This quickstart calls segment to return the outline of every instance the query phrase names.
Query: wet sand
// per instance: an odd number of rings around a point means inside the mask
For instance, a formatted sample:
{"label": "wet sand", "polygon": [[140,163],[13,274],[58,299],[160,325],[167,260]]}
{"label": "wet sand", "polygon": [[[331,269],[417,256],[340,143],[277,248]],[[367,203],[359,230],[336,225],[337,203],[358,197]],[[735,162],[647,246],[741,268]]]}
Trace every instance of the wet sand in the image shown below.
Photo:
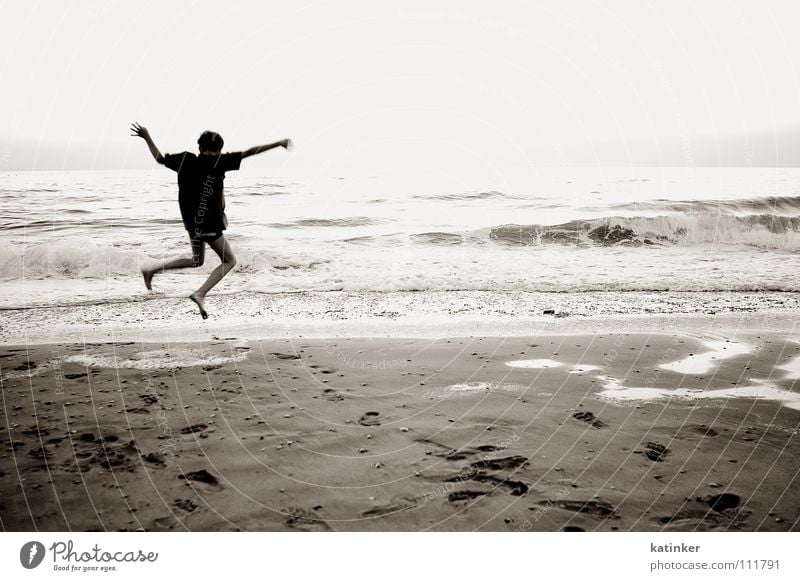
{"label": "wet sand", "polygon": [[[0,372],[4,413],[0,421],[0,522],[3,530],[249,530],[623,531],[694,530],[792,531],[800,529],[800,411],[791,406],[799,386],[797,337],[769,332],[700,338],[682,334],[616,334],[430,339],[306,339],[250,341],[226,337],[203,343],[90,343],[0,347]],[[784,400],[752,398],[753,386],[761,385],[785,396]],[[750,389],[751,397],[730,397],[737,388]],[[727,390],[718,397],[704,397],[710,390]]]}

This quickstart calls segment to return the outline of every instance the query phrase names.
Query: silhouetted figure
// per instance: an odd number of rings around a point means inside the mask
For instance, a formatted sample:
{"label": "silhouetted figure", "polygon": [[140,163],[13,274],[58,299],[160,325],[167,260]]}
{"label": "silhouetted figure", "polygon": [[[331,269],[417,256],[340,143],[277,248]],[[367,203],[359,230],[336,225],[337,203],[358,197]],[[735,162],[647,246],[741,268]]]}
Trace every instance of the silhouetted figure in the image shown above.
{"label": "silhouetted figure", "polygon": [[162,155],[145,127],[135,123],[131,125],[132,135],[143,138],[155,160],[178,173],[179,203],[182,219],[191,239],[192,258],[177,258],[166,262],[152,269],[142,269],[145,287],[150,291],[153,274],[167,270],[202,266],[204,262],[206,242],[221,259],[221,264],[213,270],[203,285],[189,297],[196,303],[204,320],[208,316],[204,306],[204,299],[208,291],[216,285],[236,264],[235,256],[224,235],[227,224],[223,186],[226,171],[238,170],[242,159],[277,147],[290,148],[291,141],[286,139],[266,145],[256,146],[240,152],[221,153],[224,142],[221,136],[215,132],[205,131],[198,140],[199,156],[190,152]]}

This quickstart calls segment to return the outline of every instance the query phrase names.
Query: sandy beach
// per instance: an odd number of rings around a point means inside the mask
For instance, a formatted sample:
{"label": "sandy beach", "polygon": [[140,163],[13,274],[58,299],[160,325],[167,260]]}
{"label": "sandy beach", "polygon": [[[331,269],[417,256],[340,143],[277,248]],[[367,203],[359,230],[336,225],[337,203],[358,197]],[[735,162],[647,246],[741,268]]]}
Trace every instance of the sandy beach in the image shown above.
{"label": "sandy beach", "polygon": [[791,531],[800,529],[800,439],[799,346],[795,332],[574,332],[565,330],[511,337],[251,339],[228,335],[196,342],[74,342],[0,346],[0,368],[4,414],[0,422],[0,522],[3,530],[308,531],[703,531],[712,530]]}

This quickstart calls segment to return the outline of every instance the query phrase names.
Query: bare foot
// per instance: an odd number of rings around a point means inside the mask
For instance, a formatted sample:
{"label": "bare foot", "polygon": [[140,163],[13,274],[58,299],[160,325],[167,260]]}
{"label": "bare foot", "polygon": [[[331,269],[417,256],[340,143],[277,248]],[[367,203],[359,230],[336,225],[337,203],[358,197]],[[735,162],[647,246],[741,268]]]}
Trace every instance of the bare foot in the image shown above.
{"label": "bare foot", "polygon": [[152,271],[144,270],[144,268],[141,272],[144,279],[145,287],[146,285],[147,290],[152,290],[151,283],[153,276],[154,273]]}
{"label": "bare foot", "polygon": [[203,319],[207,319],[208,315],[204,307],[204,296],[201,296],[194,292],[189,298],[196,303],[199,309],[201,315]]}

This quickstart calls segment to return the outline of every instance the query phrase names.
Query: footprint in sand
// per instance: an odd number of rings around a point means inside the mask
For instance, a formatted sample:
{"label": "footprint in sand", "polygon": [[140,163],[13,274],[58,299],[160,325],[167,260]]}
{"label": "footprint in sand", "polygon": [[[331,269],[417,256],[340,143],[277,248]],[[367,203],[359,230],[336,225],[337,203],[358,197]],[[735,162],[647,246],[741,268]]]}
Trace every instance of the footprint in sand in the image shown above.
{"label": "footprint in sand", "polygon": [[576,501],[565,500],[551,501],[539,501],[539,506],[554,506],[561,509],[573,512],[578,512],[602,519],[619,519],[616,507],[607,501],[600,500]]}
{"label": "footprint in sand", "polygon": [[497,486],[502,486],[509,489],[512,496],[521,496],[529,491],[529,485],[521,481],[512,480],[481,472],[478,472],[470,478],[477,482],[488,483]]}
{"label": "footprint in sand", "polygon": [[494,471],[505,470],[514,470],[528,464],[528,458],[521,456],[516,455],[502,458],[481,460],[471,464],[471,467],[481,470],[490,470]]}
{"label": "footprint in sand", "polygon": [[128,471],[135,471],[136,465],[132,458],[139,457],[139,451],[133,440],[124,444],[113,447],[104,446],[103,451],[103,456],[100,460],[101,467],[112,471],[122,469]]}
{"label": "footprint in sand", "polygon": [[291,508],[284,512],[287,516],[285,524],[291,528],[306,531],[316,531],[325,532],[333,530],[327,522],[314,513],[300,508]]}
{"label": "footprint in sand", "polygon": [[380,412],[368,411],[363,414],[358,421],[359,424],[363,426],[379,426],[380,422],[378,418]]}
{"label": "footprint in sand", "polygon": [[[678,511],[671,515],[655,518],[657,522],[668,526],[664,528],[676,530],[729,530],[737,528],[744,524],[750,512],[740,510],[742,499],[737,494],[729,493],[722,494],[696,498],[696,503],[683,505]],[[739,509],[734,511],[729,509]]]}
{"label": "footprint in sand", "polygon": [[435,454],[435,455],[449,461],[459,461],[467,459],[469,456],[469,454],[460,453],[459,451],[455,450],[448,450],[443,453]]}
{"label": "footprint in sand", "polygon": [[158,396],[154,394],[147,393],[143,394],[139,394],[139,398],[142,400],[145,405],[150,406],[157,404],[160,401]]}
{"label": "footprint in sand", "polygon": [[97,465],[101,468],[112,471],[125,471],[134,472],[139,462],[140,451],[134,441],[120,442],[118,436],[110,434],[100,439],[90,432],[86,432],[73,439],[71,448],[72,456],[64,466],[67,471],[73,471],[88,472],[93,466]]}
{"label": "footprint in sand", "polygon": [[476,447],[475,446],[475,450],[482,452],[494,452],[502,450],[503,448],[497,446],[491,445],[481,445]]}
{"label": "footprint in sand", "polygon": [[580,421],[587,423],[593,427],[597,429],[601,429],[607,426],[606,424],[598,418],[590,411],[581,411],[573,413],[572,417]]}
{"label": "footprint in sand", "polygon": [[690,426],[685,429],[686,433],[700,435],[706,437],[716,437],[719,433],[717,430],[711,427],[702,424],[700,425]]}
{"label": "footprint in sand", "polygon": [[708,496],[702,500],[711,507],[714,511],[721,512],[733,508],[739,507],[741,503],[741,498],[735,494],[726,492],[716,495]]}
{"label": "footprint in sand", "polygon": [[674,525],[676,526],[664,528],[676,528],[690,530],[703,530],[698,528],[699,525],[709,526],[715,526],[719,524],[719,516],[710,511],[706,508],[686,508],[678,511],[673,514],[656,518],[655,520],[660,523],[666,525]]}
{"label": "footprint in sand", "polygon": [[197,471],[181,474],[179,478],[187,481],[187,485],[194,481],[203,484],[214,490],[221,490],[223,487],[215,476],[204,469],[202,469]]}
{"label": "footprint in sand", "polygon": [[34,458],[41,459],[51,458],[55,453],[49,448],[45,446],[41,446],[33,449],[29,451],[29,455]]}
{"label": "footprint in sand", "polygon": [[654,462],[663,462],[666,457],[670,452],[669,448],[657,442],[646,442],[645,449],[643,452],[647,458]]}
{"label": "footprint in sand", "polygon": [[50,434],[50,430],[48,428],[38,425],[34,424],[23,430],[21,434],[39,439],[46,437]]}
{"label": "footprint in sand", "polygon": [[151,524],[145,529],[148,531],[168,531],[173,530],[180,524],[178,520],[172,515],[168,515],[166,516],[157,518],[151,521]]}
{"label": "footprint in sand", "polygon": [[490,454],[503,449],[492,445],[486,445],[460,450],[455,450],[428,439],[421,439],[417,442],[433,445],[443,450],[435,455],[454,462],[477,458],[480,458],[463,468],[458,472],[437,478],[445,482],[462,482],[471,481],[490,484],[496,487],[503,487],[509,489],[512,496],[520,496],[528,492],[530,486],[523,481],[514,480],[495,474],[497,472],[513,472],[528,465],[528,458],[518,455],[496,458]]}
{"label": "footprint in sand", "polygon": [[158,452],[150,452],[142,456],[142,459],[149,464],[160,467],[166,465],[166,457],[162,454]]}
{"label": "footprint in sand", "polygon": [[172,503],[175,507],[184,511],[188,513],[194,512],[198,507],[198,505],[190,499],[186,498],[187,499],[177,499]]}
{"label": "footprint in sand", "polygon": [[463,490],[451,492],[448,496],[448,502],[456,502],[470,500],[484,496],[488,494],[488,491]]}
{"label": "footprint in sand", "polygon": [[323,390],[323,396],[325,400],[337,402],[342,401],[345,399],[343,395],[339,393],[335,390],[330,388],[326,388],[328,389]]}

